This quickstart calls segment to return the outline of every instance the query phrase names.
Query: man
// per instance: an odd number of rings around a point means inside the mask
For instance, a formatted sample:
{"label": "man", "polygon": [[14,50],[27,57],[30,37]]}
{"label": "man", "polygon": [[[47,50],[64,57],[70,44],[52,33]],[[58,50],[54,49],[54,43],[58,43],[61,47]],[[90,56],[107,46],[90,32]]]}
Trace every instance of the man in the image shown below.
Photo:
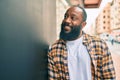
{"label": "man", "polygon": [[111,55],[105,42],[104,41],[97,38],[84,33],[82,30],[86,24],[86,19],[87,17],[86,12],[82,7],[78,6],[71,6],[66,12],[63,21],[61,25],[60,39],[55,42],[51,47],[49,50],[48,55],[48,66],[49,80],[115,80],[115,72]]}

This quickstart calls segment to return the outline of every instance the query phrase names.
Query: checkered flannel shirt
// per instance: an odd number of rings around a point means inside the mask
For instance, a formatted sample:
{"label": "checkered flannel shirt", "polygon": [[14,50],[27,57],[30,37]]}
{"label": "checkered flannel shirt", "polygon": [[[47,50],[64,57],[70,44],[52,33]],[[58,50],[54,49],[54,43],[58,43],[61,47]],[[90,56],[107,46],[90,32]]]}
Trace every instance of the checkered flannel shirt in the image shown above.
{"label": "checkered flannel shirt", "polygon": [[[86,47],[90,56],[91,60],[91,62],[92,80],[115,80],[116,76],[115,75],[115,70],[113,65],[113,61],[111,55],[111,53],[110,53],[108,48],[105,42],[104,41],[97,38],[84,33],[83,36],[83,43]],[[48,52],[48,68],[49,80],[70,80],[69,75],[68,69],[67,54],[66,42],[61,39],[60,39],[55,42],[57,43],[54,43],[51,47]]]}

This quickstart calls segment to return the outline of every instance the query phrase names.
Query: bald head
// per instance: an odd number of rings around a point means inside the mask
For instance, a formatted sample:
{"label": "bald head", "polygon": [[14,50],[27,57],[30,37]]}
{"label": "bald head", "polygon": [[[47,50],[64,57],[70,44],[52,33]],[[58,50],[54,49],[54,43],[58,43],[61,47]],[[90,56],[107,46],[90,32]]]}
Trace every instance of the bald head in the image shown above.
{"label": "bald head", "polygon": [[87,14],[84,8],[80,6],[76,5],[75,5],[71,7],[66,11],[68,11],[70,9],[76,8],[76,11],[79,11],[81,13],[82,11],[83,21],[86,21],[87,17]]}

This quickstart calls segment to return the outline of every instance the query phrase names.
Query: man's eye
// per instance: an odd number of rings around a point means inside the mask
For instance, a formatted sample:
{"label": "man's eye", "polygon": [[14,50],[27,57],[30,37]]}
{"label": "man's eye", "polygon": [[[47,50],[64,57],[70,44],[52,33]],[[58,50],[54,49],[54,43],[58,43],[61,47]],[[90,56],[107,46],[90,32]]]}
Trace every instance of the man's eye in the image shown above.
{"label": "man's eye", "polygon": [[67,15],[65,15],[64,17],[66,20],[67,16]]}
{"label": "man's eye", "polygon": [[75,17],[71,17],[72,20],[76,20],[78,18]]}

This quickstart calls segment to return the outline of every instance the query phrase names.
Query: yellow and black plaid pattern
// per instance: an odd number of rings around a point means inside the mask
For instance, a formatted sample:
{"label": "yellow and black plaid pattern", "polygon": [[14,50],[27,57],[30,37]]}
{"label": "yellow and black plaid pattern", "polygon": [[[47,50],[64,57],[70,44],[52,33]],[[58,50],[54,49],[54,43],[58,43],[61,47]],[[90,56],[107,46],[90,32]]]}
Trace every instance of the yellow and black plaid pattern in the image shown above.
{"label": "yellow and black plaid pattern", "polygon": [[[88,35],[84,33],[83,36],[83,43],[86,47],[88,51],[89,55],[90,53],[91,62],[92,80],[115,80],[116,76],[115,75],[115,70],[113,64],[112,58],[108,48],[105,42],[104,41],[94,37]],[[66,42],[60,39],[61,40],[56,41],[49,50],[48,53],[48,68],[49,80],[70,80],[69,77],[68,66],[67,59],[67,55]]]}

